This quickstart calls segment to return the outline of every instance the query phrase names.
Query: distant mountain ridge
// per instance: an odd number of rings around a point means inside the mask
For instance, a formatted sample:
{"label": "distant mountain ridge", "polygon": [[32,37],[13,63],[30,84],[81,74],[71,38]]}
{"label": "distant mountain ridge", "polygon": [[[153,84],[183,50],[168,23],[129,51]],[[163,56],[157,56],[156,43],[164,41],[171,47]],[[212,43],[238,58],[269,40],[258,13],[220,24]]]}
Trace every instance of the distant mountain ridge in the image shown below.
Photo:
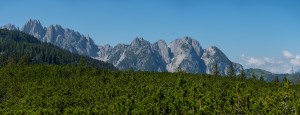
{"label": "distant mountain ridge", "polygon": [[134,70],[151,71],[164,71],[175,72],[180,70],[192,73],[204,73],[211,74],[214,68],[213,67],[217,62],[220,74],[222,75],[226,75],[228,66],[232,63],[234,67],[237,74],[243,69],[242,65],[232,62],[231,62],[223,52],[215,46],[208,47],[207,49],[203,49],[198,41],[189,37],[180,38],[175,40],[168,45],[162,40],[157,41],[152,44],[148,41],[147,41],[142,38],[138,37],[132,41],[131,44],[119,44],[113,47],[109,45],[99,46],[98,59],[114,64],[117,68],[122,69],[127,69],[131,66]]}
{"label": "distant mountain ridge", "polygon": [[[164,71],[175,72],[180,70],[192,73],[204,73],[211,74],[213,70],[213,67],[217,62],[221,76],[226,74],[227,69],[231,62],[223,52],[215,46],[213,46],[203,49],[198,41],[189,37],[179,38],[181,39],[176,39],[169,44],[167,44],[164,40],[160,40],[152,44],[140,37],[137,38],[132,41],[131,44],[119,44],[115,46],[106,45],[102,46],[97,46],[92,39],[88,36],[81,35],[80,33],[70,29],[61,27],[60,25],[51,25],[47,28],[42,26],[38,20],[30,20],[20,29],[16,28],[15,26],[11,24],[5,25],[0,28],[5,28],[11,30],[18,30],[28,34],[32,35],[37,38],[41,41],[53,44],[62,48],[68,50],[73,53],[89,56],[96,59],[111,63],[121,70],[125,70],[131,68],[131,66],[134,70],[151,71]],[[242,65],[236,63],[232,63],[237,74],[243,69]]]}
{"label": "distant mountain ridge", "polygon": [[279,81],[283,81],[284,77],[285,77],[289,80],[294,83],[299,83],[300,81],[300,73],[296,72],[297,73],[287,74],[275,74],[265,70],[254,68],[248,68],[250,69],[245,69],[245,75],[249,78],[250,78],[254,75],[258,80],[261,77],[263,77],[265,81],[269,82],[273,81],[277,76],[279,80]]}
{"label": "distant mountain ridge", "polygon": [[25,33],[32,35],[37,38],[41,41],[53,44],[60,47],[64,49],[66,49],[73,53],[84,55],[92,57],[97,57],[98,48],[97,46],[92,39],[88,36],[81,35],[80,33],[68,28],[64,28],[59,25],[51,25],[48,27],[43,27],[40,21],[31,19],[25,23],[26,24],[19,29],[18,29],[13,25],[12,24],[8,24],[1,27],[0,28],[4,29],[5,28],[9,30],[18,30]]}
{"label": "distant mountain ridge", "polygon": [[91,57],[75,54],[49,43],[45,43],[32,36],[22,32],[14,30],[0,29],[0,66],[10,65],[17,64],[25,64],[23,65],[30,64],[45,64],[66,65],[70,65],[74,66],[79,65],[91,67],[102,68],[113,70],[117,70],[116,69],[112,64],[91,58]]}

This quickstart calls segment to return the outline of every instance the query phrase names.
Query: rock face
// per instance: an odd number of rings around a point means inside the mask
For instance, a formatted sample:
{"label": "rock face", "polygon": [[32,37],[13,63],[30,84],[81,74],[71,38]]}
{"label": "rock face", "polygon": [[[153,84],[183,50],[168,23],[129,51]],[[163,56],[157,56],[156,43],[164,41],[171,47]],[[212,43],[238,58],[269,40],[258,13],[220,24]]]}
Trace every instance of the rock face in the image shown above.
{"label": "rock face", "polygon": [[[39,20],[29,20],[19,31],[30,34],[37,38],[41,41],[53,44],[62,48],[65,49],[69,50],[70,52],[88,56],[93,57],[98,57],[97,51],[98,53],[99,51],[98,46],[96,45],[92,39],[88,36],[81,35],[80,33],[70,29],[61,27],[60,25],[51,25],[47,28],[42,26]],[[5,28],[11,30],[19,30],[13,25],[9,24],[4,26],[0,28]]]}
{"label": "rock face", "polygon": [[[164,71],[175,72],[180,70],[191,73],[206,73],[211,74],[213,70],[213,67],[217,62],[221,76],[222,75],[226,75],[227,68],[228,68],[231,62],[221,50],[214,46],[203,49],[198,41],[188,37],[183,38],[172,41],[168,46],[164,40],[160,40],[152,44],[142,38],[137,38],[133,40],[131,44],[119,44],[114,47],[107,45],[103,46],[99,46],[98,58],[97,59],[108,62],[113,64],[120,69],[123,70],[129,69],[131,66],[134,70],[151,71]],[[243,67],[239,64],[233,63],[236,73],[238,73]]]}
{"label": "rock face", "polygon": [[171,60],[171,62],[167,64],[167,70],[171,72],[175,72],[179,70],[178,69],[189,72],[196,73],[205,73],[205,70],[206,68],[202,60],[201,61],[201,56],[203,52],[203,50],[198,41],[195,40],[188,37],[184,37],[186,38],[178,39],[174,40],[168,47],[169,47],[172,55]]}
{"label": "rock face", "polygon": [[6,24],[6,25],[0,27],[0,29],[4,29],[13,30],[18,30],[14,25],[10,24]]}
{"label": "rock face", "polygon": [[[106,45],[102,46],[97,46],[92,39],[88,36],[81,35],[80,33],[70,29],[61,27],[60,25],[51,25],[47,28],[42,26],[38,20],[30,20],[19,30],[21,31],[32,35],[37,38],[41,41],[53,44],[62,48],[68,50],[73,53],[90,56],[96,59],[111,63],[119,69],[124,70],[131,68],[135,70],[148,71],[168,71],[170,72],[183,71],[191,73],[204,73],[211,74],[214,68],[213,67],[217,62],[219,69],[221,75],[226,75],[228,66],[232,63],[226,56],[221,50],[214,46],[203,49],[198,41],[189,37],[180,38],[175,40],[168,45],[164,40],[160,40],[152,44],[142,38],[138,37],[133,40],[130,44],[119,44],[115,46]],[[235,63],[233,63],[236,73],[243,69],[242,65]],[[1,27],[11,30],[18,30],[14,25],[9,24]]]}
{"label": "rock face", "polygon": [[99,46],[100,51],[98,52],[99,56],[97,59],[103,60],[113,64],[117,67],[122,70],[124,70],[128,69],[132,67],[134,70],[149,71],[166,71],[165,67],[166,63],[158,52],[152,48],[152,44],[149,43],[151,42],[146,41],[142,38],[137,38],[132,41],[130,45],[120,44],[119,44],[114,47],[107,45],[103,46]]}
{"label": "rock face", "polygon": [[[219,71],[221,75],[225,75],[227,73],[227,69],[231,62],[222,51],[215,46],[211,46],[204,50],[204,52],[201,58],[204,62],[207,68],[206,71],[206,73],[210,74],[212,73],[214,69],[214,66],[217,62],[219,70]],[[234,70],[235,68],[235,73],[239,73],[243,68],[242,65],[232,62],[233,64]]]}
{"label": "rock face", "polygon": [[19,30],[25,33],[27,33],[34,36],[34,37],[39,39],[39,40],[43,41],[43,37],[44,37],[46,30],[47,32],[46,28],[44,28],[38,20],[31,20],[31,19]]}

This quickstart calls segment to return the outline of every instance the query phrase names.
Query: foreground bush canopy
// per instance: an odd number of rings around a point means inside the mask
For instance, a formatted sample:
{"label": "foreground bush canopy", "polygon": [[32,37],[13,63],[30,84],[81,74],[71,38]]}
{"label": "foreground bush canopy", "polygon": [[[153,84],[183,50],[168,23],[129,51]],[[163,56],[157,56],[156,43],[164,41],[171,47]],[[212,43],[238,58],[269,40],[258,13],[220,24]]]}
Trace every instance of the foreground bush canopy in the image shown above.
{"label": "foreground bush canopy", "polygon": [[268,83],[254,79],[244,79],[232,77],[222,77],[209,75],[189,74],[181,72],[177,73],[162,73],[144,72],[122,71],[114,71],[81,66],[77,67],[73,66],[43,65],[16,65],[12,66],[0,67],[0,114],[70,114],[92,114],[96,113],[105,114],[267,114],[292,114],[300,112],[299,85],[292,85],[288,80],[282,83],[274,82]]}

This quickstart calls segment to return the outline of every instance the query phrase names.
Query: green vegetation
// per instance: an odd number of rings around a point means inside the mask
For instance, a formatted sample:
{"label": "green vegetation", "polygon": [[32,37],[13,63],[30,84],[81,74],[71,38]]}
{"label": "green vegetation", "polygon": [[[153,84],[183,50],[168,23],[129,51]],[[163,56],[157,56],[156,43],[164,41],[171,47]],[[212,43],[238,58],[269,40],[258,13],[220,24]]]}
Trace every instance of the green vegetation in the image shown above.
{"label": "green vegetation", "polygon": [[131,70],[127,71],[114,71],[83,66],[77,66],[39,65],[10,65],[0,68],[0,114],[97,114],[97,113],[104,114],[268,114],[292,114],[300,112],[300,87],[297,85],[292,85],[287,79],[284,83],[276,82],[267,83],[254,79],[244,79],[232,77],[223,77],[207,75],[193,74],[183,73],[185,72],[171,73],[135,72]]}
{"label": "green vegetation", "polygon": [[262,75],[252,74],[252,78],[246,79],[244,69],[239,76],[235,76],[234,69],[231,63],[227,71],[229,77],[220,77],[217,64],[214,65],[213,75],[189,74],[184,72],[179,68],[177,73],[161,72],[163,73],[145,72],[140,71],[136,72],[132,68],[127,71],[118,71],[110,64],[103,62],[84,56],[76,55],[50,44],[42,43],[37,39],[32,36],[16,31],[0,30],[0,114],[96,114],[300,114],[300,89],[299,85],[294,85],[289,81],[288,77],[283,77],[283,82],[277,77],[272,82],[266,83]]}
{"label": "green vegetation", "polygon": [[88,66],[100,68],[112,69],[116,69],[113,65],[108,63],[104,62],[85,56],[81,56],[76,54],[72,54],[71,52],[67,51],[48,43],[43,43],[41,42],[37,39],[30,35],[17,31],[11,31],[4,29],[0,29],[0,66],[6,65],[21,64],[45,64],[68,65],[75,65],[82,64]]}
{"label": "green vegetation", "polygon": [[227,76],[230,77],[235,77],[234,66],[233,68],[233,64],[232,61],[227,69]]}
{"label": "green vegetation", "polygon": [[283,80],[287,79],[293,83],[295,83],[299,84],[300,82],[300,73],[286,74],[274,74],[270,72],[263,70],[259,69],[255,69],[251,68],[250,69],[246,69],[245,72],[245,76],[247,76],[249,78],[253,77],[252,75],[258,76],[257,77],[257,79],[261,77],[263,77],[264,80],[268,82],[275,81],[273,80],[278,79],[278,81],[285,81]]}

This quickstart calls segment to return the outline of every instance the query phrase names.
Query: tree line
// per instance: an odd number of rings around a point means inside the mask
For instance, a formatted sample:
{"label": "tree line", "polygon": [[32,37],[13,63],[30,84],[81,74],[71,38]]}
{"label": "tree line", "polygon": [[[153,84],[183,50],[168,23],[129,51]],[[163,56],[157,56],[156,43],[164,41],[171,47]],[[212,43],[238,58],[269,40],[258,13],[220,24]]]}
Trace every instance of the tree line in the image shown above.
{"label": "tree line", "polygon": [[237,77],[224,77],[213,75],[197,74],[193,74],[181,72],[172,73],[164,72],[146,72],[129,70],[127,71],[115,71],[84,66],[74,66],[64,65],[66,66],[39,64],[31,64],[27,65],[16,65],[0,67],[0,114],[298,114],[300,111],[300,89],[299,85],[293,85],[290,81],[280,82],[272,82],[268,83],[257,79],[244,79]]}

